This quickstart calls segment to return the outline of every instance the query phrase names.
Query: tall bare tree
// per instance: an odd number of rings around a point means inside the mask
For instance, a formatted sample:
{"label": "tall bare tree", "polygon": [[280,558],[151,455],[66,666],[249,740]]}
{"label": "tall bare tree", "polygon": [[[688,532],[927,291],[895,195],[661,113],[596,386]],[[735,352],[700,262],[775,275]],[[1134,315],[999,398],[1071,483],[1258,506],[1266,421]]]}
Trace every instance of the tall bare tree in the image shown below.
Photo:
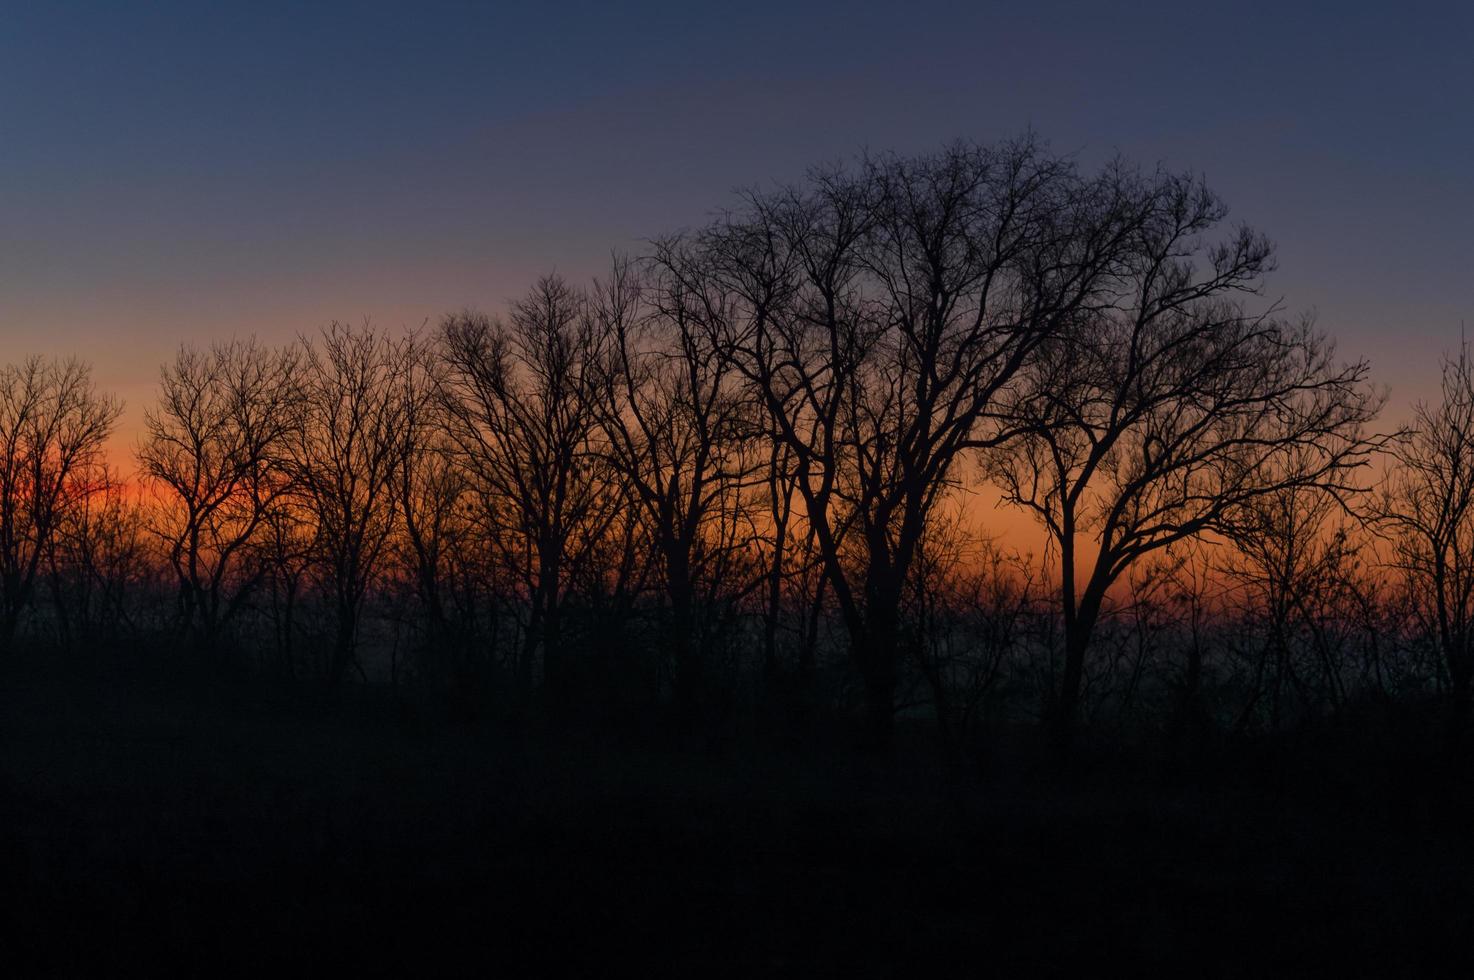
{"label": "tall bare tree", "polygon": [[1339,364],[1330,342],[1307,321],[1293,322],[1247,308],[1241,296],[1257,291],[1271,263],[1271,247],[1264,238],[1244,228],[1217,245],[1202,240],[1227,214],[1220,200],[1193,178],[1158,174],[1132,182],[1140,204],[1130,243],[1130,259],[1093,304],[1079,307],[1069,326],[1043,346],[1011,397],[1009,412],[1026,437],[989,457],[991,473],[1008,500],[1038,517],[1058,552],[1060,609],[1064,627],[1064,665],[1051,707],[1052,727],[1062,746],[1076,723],[1089,643],[1112,588],[1137,561],[1171,544],[1225,528],[1225,522],[1251,502],[1290,487],[1313,486],[1339,491],[1376,448],[1364,431],[1382,402],[1366,385],[1366,363]]}
{"label": "tall bare tree", "polygon": [[159,403],[145,414],[145,433],[137,455],[142,475],[156,488],[158,499],[152,511],[153,530],[161,538],[179,588],[180,629],[207,644],[241,610],[266,567],[248,564],[249,546],[269,515],[291,488],[288,452],[293,426],[300,422],[298,373],[302,358],[296,349],[271,350],[252,340],[218,344],[206,351],[184,346],[161,373]]}
{"label": "tall bare tree", "polygon": [[329,667],[330,678],[337,682],[351,667],[360,667],[357,656],[361,610],[399,516],[394,481],[403,464],[407,444],[405,378],[414,357],[413,337],[395,339],[367,324],[356,329],[335,321],[316,338],[301,341],[303,398],[301,424],[294,425],[293,466],[296,485],[315,522],[316,566],[333,609],[335,636]]}
{"label": "tall bare tree", "polygon": [[295,676],[299,669],[297,654],[298,611],[315,557],[319,554],[317,539],[318,529],[312,516],[313,500],[296,486],[295,491],[283,499],[267,513],[262,526],[252,544],[251,560],[264,570],[266,612],[269,617],[277,668],[288,676]]}
{"label": "tall bare tree", "polygon": [[598,410],[606,457],[648,526],[669,606],[670,620],[666,635],[674,661],[676,698],[686,712],[695,715],[704,685],[712,602],[701,603],[702,593],[743,587],[725,580],[732,550],[746,544],[749,536],[741,533],[744,490],[756,472],[754,408],[738,388],[739,376],[719,336],[727,320],[726,296],[679,242],[665,242],[658,248],[654,262],[639,271],[628,261],[617,260],[609,280],[599,283],[594,298],[594,315],[610,342],[609,370],[602,375]]}
{"label": "tall bare tree", "polygon": [[76,359],[50,360],[31,356],[21,364],[0,367],[0,651],[8,648],[14,641],[21,618],[33,597],[38,571],[67,512],[104,487],[100,469],[106,442],[122,409],[115,397],[97,392],[88,366]]}
{"label": "tall bare tree", "polygon": [[706,253],[734,299],[728,339],[737,363],[792,461],[793,484],[815,537],[865,690],[869,728],[878,743],[889,740],[898,672],[897,638],[902,591],[930,512],[957,477],[957,465],[972,451],[1007,439],[992,409],[1039,344],[1094,301],[1102,278],[1116,272],[1132,215],[1116,181],[1082,179],[1071,164],[1027,139],[994,148],[958,145],[934,156],[868,158],[858,170],[816,172],[806,187],[750,196],[744,209],[707,232]]}
{"label": "tall bare tree", "polygon": [[1389,446],[1393,463],[1375,511],[1393,541],[1395,564],[1408,579],[1413,605],[1440,653],[1442,682],[1460,714],[1466,713],[1474,685],[1474,356],[1466,339],[1455,356],[1443,358],[1440,399],[1436,404],[1417,403],[1410,431]]}
{"label": "tall bare tree", "polygon": [[1356,627],[1355,592],[1360,586],[1361,543],[1352,524],[1344,520],[1338,498],[1320,487],[1292,485],[1247,502],[1227,523],[1232,545],[1221,564],[1230,582],[1236,585],[1248,621],[1262,624],[1262,644],[1247,702],[1240,713],[1245,722],[1261,707],[1271,729],[1280,725],[1292,706],[1303,716],[1319,710],[1341,708],[1359,680],[1355,664],[1344,663],[1345,632]]}
{"label": "tall bare tree", "polygon": [[49,546],[46,560],[53,624],[58,641],[65,646],[76,647],[137,636],[141,625],[138,614],[147,607],[148,588],[155,584],[156,555],[146,532],[147,507],[132,495],[129,485],[102,467],[93,484],[98,490],[79,499],[75,506],[67,508]]}
{"label": "tall bare tree", "polygon": [[1039,574],[1022,555],[1006,551],[990,538],[975,539],[958,512],[935,516],[922,541],[907,590],[905,609],[909,652],[928,691],[944,743],[959,756],[985,719],[989,700],[1007,680],[1012,664],[1031,642],[1042,599],[1038,586]]}
{"label": "tall bare tree", "polygon": [[454,453],[454,442],[446,433],[446,415],[439,388],[439,352],[427,343],[416,350],[414,363],[408,366],[402,387],[405,448],[395,482],[401,516],[401,529],[394,557],[411,584],[421,612],[425,652],[439,661],[461,652],[463,636],[454,636],[446,592],[458,544],[463,546],[468,532],[467,509],[469,482]]}
{"label": "tall bare tree", "polygon": [[482,497],[486,534],[513,543],[527,591],[529,616],[517,670],[525,685],[532,683],[536,651],[542,650],[544,684],[555,689],[562,683],[563,606],[571,549],[592,544],[590,522],[607,507],[598,456],[589,445],[597,426],[594,408],[605,345],[583,293],[556,276],[541,278],[530,294],[513,304],[509,325],[470,311],[446,318],[442,328],[447,371],[442,387],[450,437],[477,493]]}

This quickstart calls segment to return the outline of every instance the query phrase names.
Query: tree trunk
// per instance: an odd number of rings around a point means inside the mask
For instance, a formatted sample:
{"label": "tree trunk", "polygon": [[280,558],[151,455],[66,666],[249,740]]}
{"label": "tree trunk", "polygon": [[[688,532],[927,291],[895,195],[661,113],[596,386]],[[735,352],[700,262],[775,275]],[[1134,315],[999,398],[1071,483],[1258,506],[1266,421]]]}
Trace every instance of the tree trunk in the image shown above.
{"label": "tree trunk", "polygon": [[1077,730],[1082,695],[1085,658],[1103,598],[1103,592],[1088,588],[1075,614],[1067,619],[1065,634],[1065,661],[1058,694],[1052,706],[1048,722],[1050,745],[1056,764],[1063,766],[1068,764]]}
{"label": "tree trunk", "polygon": [[682,723],[694,727],[700,716],[704,677],[700,650],[695,633],[694,599],[690,581],[689,564],[684,554],[672,554],[667,563],[668,594],[671,604],[670,638],[675,670],[675,694],[677,711]]}
{"label": "tree trunk", "polygon": [[294,629],[295,607],[297,586],[294,581],[285,587],[284,608],[282,615],[282,652],[289,677],[296,677],[296,672],[294,641]]}
{"label": "tree trunk", "polygon": [[566,694],[567,679],[563,660],[560,606],[559,598],[561,551],[557,544],[545,541],[539,548],[539,570],[537,587],[542,613],[541,639],[543,663],[543,690],[556,697]]}
{"label": "tree trunk", "polygon": [[524,695],[533,692],[533,667],[537,646],[542,634],[543,600],[541,588],[535,590],[530,608],[527,628],[518,654],[517,671],[519,685]]}
{"label": "tree trunk", "polygon": [[862,628],[862,635],[851,639],[863,682],[865,695],[865,741],[870,748],[883,751],[890,747],[894,734],[895,706],[894,701],[897,684],[897,645],[899,629],[899,593],[889,594],[888,590],[877,590],[872,593],[870,607]]}
{"label": "tree trunk", "polygon": [[1451,748],[1450,757],[1461,760],[1470,721],[1471,696],[1474,692],[1474,664],[1468,656],[1458,651],[1450,651],[1448,662],[1450,681],[1447,721],[1447,737]]}
{"label": "tree trunk", "polygon": [[9,653],[13,651],[18,630],[21,608],[18,604],[13,605],[7,601],[2,615],[0,615],[0,651]]}
{"label": "tree trunk", "polygon": [[338,600],[337,617],[337,627],[330,672],[330,682],[334,687],[338,686],[354,662],[355,654],[356,611],[352,602],[344,597]]}

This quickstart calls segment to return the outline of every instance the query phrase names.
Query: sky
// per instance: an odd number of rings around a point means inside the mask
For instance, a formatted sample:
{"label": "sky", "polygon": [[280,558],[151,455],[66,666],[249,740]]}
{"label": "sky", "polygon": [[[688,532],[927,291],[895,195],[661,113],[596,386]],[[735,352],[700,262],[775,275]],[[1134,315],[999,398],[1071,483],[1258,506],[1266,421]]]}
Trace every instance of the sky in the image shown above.
{"label": "sky", "polygon": [[127,401],[119,444],[132,445],[162,364],[179,345],[250,335],[281,342],[337,319],[414,326],[467,306],[496,311],[548,270],[581,280],[654,236],[701,223],[743,187],[800,178],[808,167],[870,150],[927,151],[960,137],[988,143],[1032,130],[1089,165],[1114,155],[1201,173],[1241,220],[1267,232],[1280,251],[1268,291],[1294,311],[1313,309],[1347,356],[1371,358],[1375,379],[1391,386],[1393,418],[1436,384],[1438,358],[1474,320],[1474,3],[1366,3],[817,3],[85,3],[0,1],[0,361],[38,354],[78,354],[93,364],[98,382]]}

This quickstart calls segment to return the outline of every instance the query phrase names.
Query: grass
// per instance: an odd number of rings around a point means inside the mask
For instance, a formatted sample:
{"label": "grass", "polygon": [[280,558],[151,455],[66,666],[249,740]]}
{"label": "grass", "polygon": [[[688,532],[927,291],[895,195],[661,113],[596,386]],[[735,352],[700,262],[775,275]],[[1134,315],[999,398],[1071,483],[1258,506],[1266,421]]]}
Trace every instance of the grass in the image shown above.
{"label": "grass", "polygon": [[796,746],[762,742],[713,748],[644,731],[489,720],[457,724],[407,712],[380,691],[318,692],[104,657],[88,663],[37,656],[0,664],[0,830],[4,947],[21,975],[125,974],[302,972],[332,968],[374,974],[638,968],[649,974],[895,975],[940,960],[977,972],[1118,972],[1128,967],[1235,978],[1336,968],[1354,975],[1426,973],[1448,953],[1465,956],[1474,905],[1474,851],[1467,794],[1425,767],[1368,752],[1362,742],[1232,748],[1190,778],[1167,778],[1143,757],[1104,758],[1068,782],[1043,777],[1013,741],[999,742],[986,777],[951,779],[924,731],[909,732],[887,757],[862,756],[822,729]]}

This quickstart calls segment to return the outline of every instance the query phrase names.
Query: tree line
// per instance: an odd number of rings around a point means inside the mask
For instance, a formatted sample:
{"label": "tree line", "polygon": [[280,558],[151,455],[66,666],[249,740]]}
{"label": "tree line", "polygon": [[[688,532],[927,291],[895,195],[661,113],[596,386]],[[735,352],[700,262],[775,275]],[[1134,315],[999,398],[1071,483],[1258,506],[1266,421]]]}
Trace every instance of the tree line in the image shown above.
{"label": "tree line", "polygon": [[[0,642],[90,647],[130,643],[245,659],[263,671],[339,683],[357,678],[452,692],[667,710],[690,726],[846,711],[883,745],[899,716],[931,717],[951,743],[964,744],[990,725],[1037,718],[1064,747],[1081,725],[1153,724],[1178,733],[1278,729],[1381,701],[1433,698],[1466,715],[1474,674],[1474,370],[1464,347],[1443,366],[1441,401],[1420,406],[1407,430],[1375,429],[1384,401],[1364,361],[1341,362],[1327,334],[1262,296],[1275,253],[1262,234],[1228,224],[1225,205],[1198,177],[1113,162],[1093,171],[1026,138],[814,170],[802,183],[748,192],[706,226],[660,239],[585,286],[548,275],[500,316],[465,309],[415,332],[336,323],[281,347],[246,339],[182,348],[164,368],[128,475],[103,462],[120,409],[77,360],[30,358],[0,373]],[[1038,554],[1013,554],[989,535],[990,522],[1028,518],[1042,531]]]}

